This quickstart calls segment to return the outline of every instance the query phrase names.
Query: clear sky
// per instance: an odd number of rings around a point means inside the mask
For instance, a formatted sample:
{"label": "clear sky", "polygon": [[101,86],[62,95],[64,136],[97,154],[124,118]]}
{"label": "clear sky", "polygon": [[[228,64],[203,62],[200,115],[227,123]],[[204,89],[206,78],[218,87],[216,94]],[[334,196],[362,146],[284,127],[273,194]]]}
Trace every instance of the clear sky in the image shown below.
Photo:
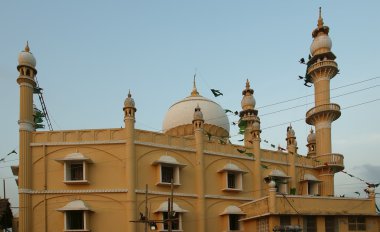
{"label": "clear sky", "polygon": [[[29,40],[31,51],[37,59],[38,79],[40,85],[44,90],[44,98],[55,129],[62,130],[96,128],[120,128],[123,124],[123,102],[130,88],[137,107],[136,128],[160,131],[166,111],[174,102],[189,95],[191,91],[193,74],[197,72],[197,83],[200,94],[217,102],[225,109],[240,110],[241,93],[247,78],[251,81],[261,119],[262,137],[271,143],[285,147],[286,128],[289,122],[304,118],[306,111],[312,107],[313,96],[301,97],[313,94],[313,88],[306,88],[297,76],[304,75],[306,67],[297,61],[302,57],[307,58],[312,40],[311,33],[317,24],[318,6],[322,7],[324,21],[330,28],[330,35],[341,73],[331,81],[333,102],[340,104],[343,109],[341,118],[332,125],[333,152],[344,154],[346,171],[369,181],[380,183],[379,143],[380,139],[380,126],[378,122],[379,107],[380,21],[380,1],[219,1],[180,1],[176,0],[139,1],[1,1],[0,6],[0,82],[3,87],[0,96],[2,129],[0,133],[0,158],[15,148],[18,152],[18,136],[19,88],[16,82],[18,74],[16,69],[18,53],[25,48],[25,40]],[[17,154],[6,157],[6,162],[0,162],[0,177],[6,178],[7,192],[14,205],[18,205],[16,185],[9,166],[17,163]],[[341,173],[336,175],[336,193],[356,197],[355,191],[360,191],[363,198],[365,185],[359,181]],[[306,153],[306,137],[310,129],[303,119],[292,123],[296,133],[301,155]],[[237,129],[231,125],[231,140],[238,141]],[[210,88],[219,89],[224,95],[215,99]],[[294,98],[300,99],[269,107],[263,106]],[[263,148],[271,149],[270,144],[261,143]],[[374,102],[354,107],[346,108],[369,101]],[[229,116],[230,122],[239,120],[234,116]],[[290,110],[279,111],[299,106]]]}

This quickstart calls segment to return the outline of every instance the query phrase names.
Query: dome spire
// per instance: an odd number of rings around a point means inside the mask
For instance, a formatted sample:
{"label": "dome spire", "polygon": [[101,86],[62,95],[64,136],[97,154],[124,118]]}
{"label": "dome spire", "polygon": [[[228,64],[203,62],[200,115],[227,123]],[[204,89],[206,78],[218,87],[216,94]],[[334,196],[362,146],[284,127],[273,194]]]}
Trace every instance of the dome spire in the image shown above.
{"label": "dome spire", "polygon": [[322,28],[324,23],[323,20],[322,15],[322,11],[320,6],[319,8],[319,15],[318,24],[318,28]]}
{"label": "dome spire", "polygon": [[320,6],[319,9],[319,16],[318,21],[317,28],[313,30],[312,35],[313,38],[315,38],[320,34],[324,34],[328,35],[329,31],[329,27],[328,26],[324,26],[324,22],[322,16],[322,11]]}
{"label": "dome spire", "polygon": [[193,81],[193,89],[191,93],[191,96],[198,96],[199,94],[196,87],[196,83],[195,78],[196,78],[196,74],[194,74]]}
{"label": "dome spire", "polygon": [[26,51],[24,52],[30,52],[30,50],[29,45],[27,40],[26,45],[26,46],[24,50]]}

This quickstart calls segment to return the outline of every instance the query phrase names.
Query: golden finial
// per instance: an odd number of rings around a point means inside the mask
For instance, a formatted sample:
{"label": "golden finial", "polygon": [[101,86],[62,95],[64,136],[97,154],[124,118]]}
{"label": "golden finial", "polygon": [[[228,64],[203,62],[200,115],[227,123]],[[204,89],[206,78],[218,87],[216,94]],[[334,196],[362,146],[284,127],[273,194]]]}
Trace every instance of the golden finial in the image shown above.
{"label": "golden finial", "polygon": [[322,28],[324,23],[323,22],[322,14],[321,9],[321,7],[319,7],[319,15],[318,24],[318,28]]}
{"label": "golden finial", "polygon": [[128,97],[129,98],[131,98],[131,95],[130,90],[129,88]]}
{"label": "golden finial", "polygon": [[25,49],[25,52],[30,52],[30,47],[29,49],[28,41],[27,41]]}
{"label": "golden finial", "polygon": [[191,93],[191,96],[198,96],[199,94],[196,87],[196,83],[195,78],[196,78],[196,74],[194,74],[193,81],[193,89]]}

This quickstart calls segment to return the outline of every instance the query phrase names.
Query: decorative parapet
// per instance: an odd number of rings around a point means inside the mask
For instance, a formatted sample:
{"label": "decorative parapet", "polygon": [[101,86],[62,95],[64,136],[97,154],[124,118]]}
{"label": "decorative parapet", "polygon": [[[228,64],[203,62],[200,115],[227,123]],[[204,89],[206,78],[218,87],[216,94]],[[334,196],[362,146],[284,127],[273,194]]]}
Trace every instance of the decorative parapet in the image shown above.
{"label": "decorative parapet", "polygon": [[314,167],[318,169],[329,167],[333,168],[335,172],[338,172],[344,169],[344,157],[342,154],[334,153],[328,153],[330,154],[319,155],[321,156],[316,156],[314,159],[315,162]]}
{"label": "decorative parapet", "polygon": [[239,206],[239,207],[242,211],[246,213],[246,218],[250,218],[257,217],[262,215],[269,214],[269,204],[268,197],[264,197],[245,204]]}
{"label": "decorative parapet", "polygon": [[[376,210],[374,210],[373,203],[370,199],[366,199],[333,197],[304,196],[295,195],[276,195],[276,207],[277,211],[276,214],[296,214],[298,213],[304,215],[376,215]],[[295,208],[297,211],[296,213]]]}
{"label": "decorative parapet", "polygon": [[276,212],[269,212],[268,203],[268,196],[239,206],[246,214],[246,217],[241,220],[247,220],[251,218],[259,217],[271,214],[279,214],[322,215],[377,215],[373,203],[370,199],[331,197],[309,196],[291,195],[276,195],[275,200]]}
{"label": "decorative parapet", "polygon": [[37,131],[32,133],[32,143],[65,143],[75,142],[78,143],[93,143],[107,141],[118,141],[126,139],[125,138],[124,128],[119,128],[117,129],[108,129],[86,130],[73,130],[51,131]]}

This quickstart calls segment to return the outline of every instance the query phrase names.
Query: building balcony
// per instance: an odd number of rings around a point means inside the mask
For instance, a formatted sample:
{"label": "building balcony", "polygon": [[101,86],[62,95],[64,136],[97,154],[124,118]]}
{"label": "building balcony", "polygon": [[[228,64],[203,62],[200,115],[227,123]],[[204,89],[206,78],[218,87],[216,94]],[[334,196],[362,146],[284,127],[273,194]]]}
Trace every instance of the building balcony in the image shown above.
{"label": "building balcony", "polygon": [[325,74],[322,76],[326,76],[326,75],[331,78],[333,78],[338,72],[339,71],[338,66],[336,62],[332,60],[323,60],[325,61],[320,61],[313,64],[308,67],[307,74],[313,77],[322,75],[318,75],[322,73]]}
{"label": "building balcony", "polygon": [[344,169],[344,156],[341,154],[333,153],[329,153],[331,154],[326,154],[318,156],[317,155],[314,159],[315,163],[314,166],[316,169],[320,169],[328,167],[332,168],[335,172],[338,172]]}
{"label": "building balcony", "polygon": [[331,122],[334,121],[339,118],[341,114],[339,105],[334,103],[330,103],[328,104],[324,104],[314,107],[308,111],[307,110],[306,117],[306,122],[310,125],[315,125],[315,121],[327,120]]}
{"label": "building balcony", "polygon": [[[376,210],[372,200],[368,199],[333,197],[310,196],[296,195],[277,195],[273,200],[268,197],[263,198],[241,205],[240,207],[245,214],[246,212],[246,217],[242,219],[242,221],[269,215],[296,215],[297,211],[301,215],[376,215]],[[273,207],[268,207],[268,204],[273,205]],[[269,203],[274,200],[274,204]]]}

